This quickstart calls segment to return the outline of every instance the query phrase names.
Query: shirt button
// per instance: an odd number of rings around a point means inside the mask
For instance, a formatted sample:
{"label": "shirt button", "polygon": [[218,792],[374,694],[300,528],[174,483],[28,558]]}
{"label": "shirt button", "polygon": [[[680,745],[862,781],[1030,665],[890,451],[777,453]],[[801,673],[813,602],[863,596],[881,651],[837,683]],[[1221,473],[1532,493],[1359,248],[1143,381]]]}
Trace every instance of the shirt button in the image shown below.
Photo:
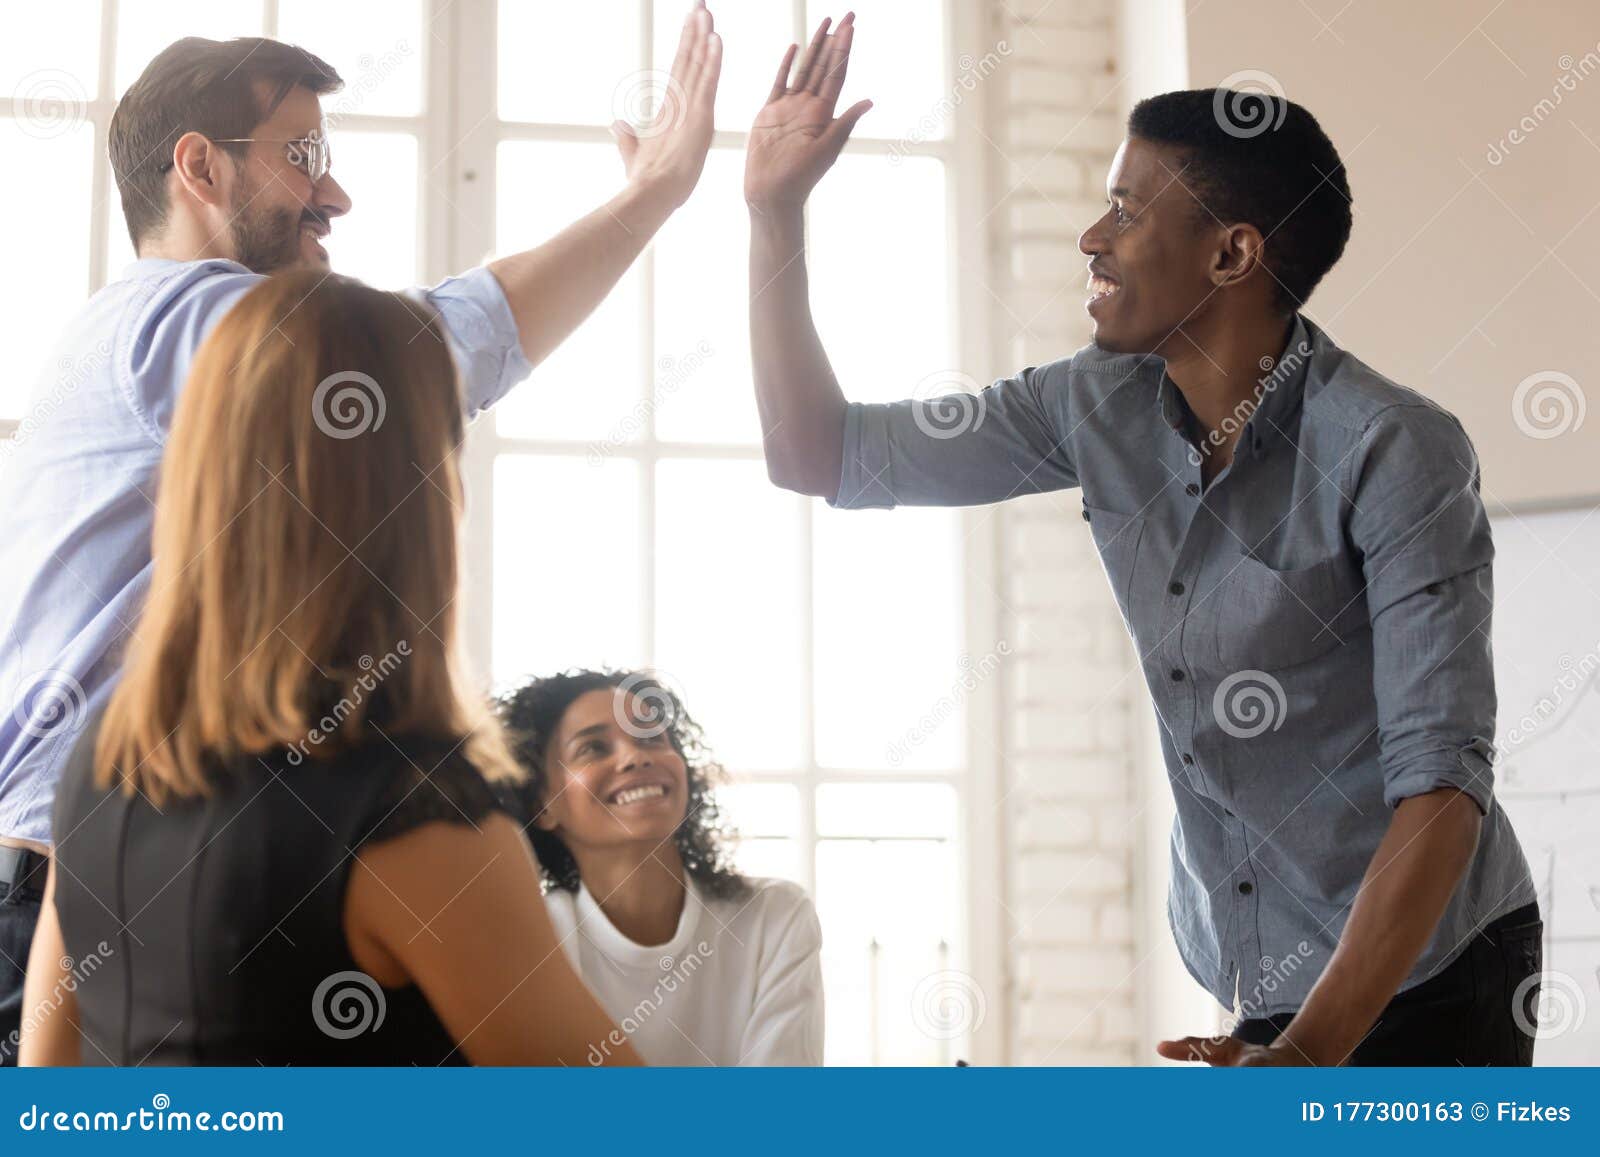
{"label": "shirt button", "polygon": [[1198,496],[1201,491],[1197,483],[1188,483],[1185,488],[1187,494],[1191,496]]}
{"label": "shirt button", "polygon": [[1250,895],[1253,891],[1253,885],[1248,881],[1243,881],[1238,885],[1238,889],[1241,894]]}
{"label": "shirt button", "polygon": [[1185,675],[1183,671],[1179,669],[1174,669],[1169,673],[1173,682],[1181,682],[1185,679]]}
{"label": "shirt button", "polygon": [[1194,758],[1191,753],[1186,752],[1182,754],[1182,762],[1187,765],[1192,765],[1194,762]]}
{"label": "shirt button", "polygon": [[1085,522],[1089,522],[1091,519],[1090,513],[1086,508],[1082,512],[1082,517]]}
{"label": "shirt button", "polygon": [[1172,595],[1182,595],[1185,590],[1184,584],[1180,581],[1173,581],[1169,586],[1169,590]]}

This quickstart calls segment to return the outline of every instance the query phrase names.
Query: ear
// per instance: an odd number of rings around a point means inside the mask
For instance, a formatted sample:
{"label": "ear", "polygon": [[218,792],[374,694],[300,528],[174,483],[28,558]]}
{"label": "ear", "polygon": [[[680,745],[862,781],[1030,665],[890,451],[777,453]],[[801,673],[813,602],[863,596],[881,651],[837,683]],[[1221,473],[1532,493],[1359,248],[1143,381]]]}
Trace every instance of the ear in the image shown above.
{"label": "ear", "polygon": [[533,824],[541,830],[548,832],[555,832],[560,825],[553,804],[544,804],[534,818]]}
{"label": "ear", "polygon": [[223,150],[200,133],[191,131],[181,136],[175,144],[173,154],[174,170],[185,192],[196,201],[209,206],[223,205],[227,202],[234,174],[234,163]]}
{"label": "ear", "polygon": [[1265,239],[1255,225],[1237,224],[1226,228],[1222,235],[1221,242],[1214,256],[1211,272],[1212,283],[1218,287],[1241,283],[1263,266]]}

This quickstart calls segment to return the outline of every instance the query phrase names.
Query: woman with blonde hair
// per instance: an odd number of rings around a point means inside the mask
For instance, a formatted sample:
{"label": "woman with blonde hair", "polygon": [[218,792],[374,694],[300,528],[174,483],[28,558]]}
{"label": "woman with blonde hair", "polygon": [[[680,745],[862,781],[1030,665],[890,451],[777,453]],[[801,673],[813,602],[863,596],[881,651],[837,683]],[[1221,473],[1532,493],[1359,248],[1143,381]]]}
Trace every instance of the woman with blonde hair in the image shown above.
{"label": "woman with blonde hair", "polygon": [[[454,366],[438,322],[414,301],[315,270],[268,279],[231,311],[202,346],[179,403],[159,483],[148,599],[117,688],[102,716],[87,726],[63,774],[55,814],[55,855],[28,972],[21,1062],[140,1064],[578,1063],[615,1029],[568,964],[537,895],[540,876],[527,842],[500,802],[521,774],[487,706],[462,680],[456,656],[462,406]],[[626,1042],[607,1061],[638,1063]]]}

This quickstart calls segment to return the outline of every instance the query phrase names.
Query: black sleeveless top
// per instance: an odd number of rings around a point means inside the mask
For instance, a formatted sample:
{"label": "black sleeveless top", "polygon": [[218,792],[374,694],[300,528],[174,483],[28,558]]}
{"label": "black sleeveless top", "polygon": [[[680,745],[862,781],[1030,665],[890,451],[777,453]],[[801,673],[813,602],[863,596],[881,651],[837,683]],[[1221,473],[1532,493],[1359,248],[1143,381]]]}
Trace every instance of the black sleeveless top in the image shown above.
{"label": "black sleeveless top", "polygon": [[287,751],[236,760],[212,773],[213,792],[206,798],[170,799],[158,810],[144,798],[95,788],[91,766],[97,725],[81,735],[60,781],[54,819],[57,912],[75,977],[85,1064],[252,1065],[365,1065],[466,1063],[417,986],[383,989],[355,963],[343,932],[345,894],[356,851],[434,821],[474,825],[505,805],[452,743],[382,738],[330,759],[290,762]]}

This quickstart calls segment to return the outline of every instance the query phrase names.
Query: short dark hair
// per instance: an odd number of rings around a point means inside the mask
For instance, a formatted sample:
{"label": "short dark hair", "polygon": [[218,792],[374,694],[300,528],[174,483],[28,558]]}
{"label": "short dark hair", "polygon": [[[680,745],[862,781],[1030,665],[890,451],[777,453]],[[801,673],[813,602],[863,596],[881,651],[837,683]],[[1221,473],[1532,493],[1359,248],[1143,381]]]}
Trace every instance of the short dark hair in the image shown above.
{"label": "short dark hair", "polygon": [[[164,225],[169,208],[164,175],[174,142],[190,130],[214,140],[249,137],[295,87],[306,87],[319,96],[339,90],[344,83],[335,70],[320,58],[296,46],[265,38],[240,38],[224,41],[190,37],[175,42],[155,57],[117,103],[109,126],[108,150],[131,240],[137,250],[141,240]],[[243,156],[245,145],[222,145],[234,157]],[[263,102],[258,87],[270,84],[270,95]]]}
{"label": "short dark hair", "polygon": [[723,822],[713,790],[724,771],[711,755],[698,724],[691,718],[675,691],[650,673],[606,670],[576,670],[533,680],[498,699],[498,711],[527,779],[504,790],[503,799],[523,824],[549,887],[575,892],[580,884],[579,868],[572,853],[560,836],[536,825],[556,778],[546,764],[548,747],[570,705],[592,690],[623,690],[641,697],[641,720],[659,725],[686,766],[687,794],[686,814],[673,837],[687,873],[709,897],[724,898],[747,894],[750,884],[733,864],[731,846],[736,834]]}
{"label": "short dark hair", "polygon": [[1258,92],[1215,88],[1169,92],[1143,100],[1132,109],[1127,125],[1128,136],[1178,147],[1186,154],[1182,181],[1210,214],[1227,223],[1250,223],[1271,239],[1265,249],[1265,263],[1278,282],[1278,301],[1289,309],[1299,309],[1344,250],[1352,228],[1351,196],[1344,165],[1331,141],[1308,110],[1282,97]]}

